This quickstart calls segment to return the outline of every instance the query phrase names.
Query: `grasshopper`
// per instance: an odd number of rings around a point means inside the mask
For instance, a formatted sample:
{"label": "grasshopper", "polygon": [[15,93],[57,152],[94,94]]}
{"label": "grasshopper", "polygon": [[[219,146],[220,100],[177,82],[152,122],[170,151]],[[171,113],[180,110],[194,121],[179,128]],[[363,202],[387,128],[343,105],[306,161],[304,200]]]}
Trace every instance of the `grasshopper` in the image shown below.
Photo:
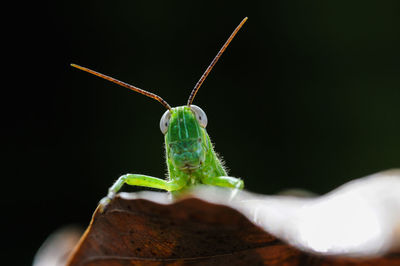
{"label": "grasshopper", "polygon": [[160,189],[173,192],[179,192],[186,188],[197,184],[201,184],[232,188],[235,189],[243,189],[244,183],[241,179],[228,176],[226,170],[215,152],[209,136],[206,131],[207,121],[207,117],[204,111],[199,107],[192,104],[196,94],[210,72],[237,33],[246,21],[248,17],[245,17],[232,33],[199,80],[192,91],[186,105],[172,108],[164,99],[157,95],[98,72],[72,63],[71,66],[95,75],[154,99],[162,104],[167,109],[160,119],[160,130],[164,135],[166,156],[168,171],[168,180],[140,174],[127,174],[123,175],[109,188],[107,196],[102,199],[99,204],[100,210],[103,211],[107,205],[114,197],[124,184]]}

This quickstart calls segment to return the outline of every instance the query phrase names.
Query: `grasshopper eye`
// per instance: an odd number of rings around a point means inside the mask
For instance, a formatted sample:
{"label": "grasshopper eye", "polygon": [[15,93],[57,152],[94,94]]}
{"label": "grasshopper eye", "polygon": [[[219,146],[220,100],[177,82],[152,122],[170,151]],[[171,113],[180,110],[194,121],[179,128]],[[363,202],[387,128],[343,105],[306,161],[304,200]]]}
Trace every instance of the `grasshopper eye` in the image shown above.
{"label": "grasshopper eye", "polygon": [[163,134],[166,134],[167,130],[168,132],[169,121],[170,123],[171,114],[169,110],[167,110],[163,115],[161,118],[160,123],[160,129]]}
{"label": "grasshopper eye", "polygon": [[207,125],[207,121],[208,123],[207,117],[204,111],[199,107],[195,105],[190,105],[191,110],[192,110],[196,117],[201,127],[205,128]]}

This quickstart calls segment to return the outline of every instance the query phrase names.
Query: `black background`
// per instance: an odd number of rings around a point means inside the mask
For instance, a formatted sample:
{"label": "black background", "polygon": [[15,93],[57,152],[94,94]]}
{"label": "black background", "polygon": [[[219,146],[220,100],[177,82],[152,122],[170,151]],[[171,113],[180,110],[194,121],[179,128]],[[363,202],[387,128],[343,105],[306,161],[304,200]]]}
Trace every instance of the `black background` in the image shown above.
{"label": "black background", "polygon": [[66,1],[18,3],[3,9],[3,34],[2,113],[1,134],[3,146],[2,186],[3,258],[15,265],[29,265],[38,247],[51,232],[63,225],[74,223],[86,226],[97,203],[117,177],[127,172],[140,173],[161,177],[166,173],[163,150],[163,137],[159,130],[159,119],[165,110],[155,101],[70,67],[70,63],[81,64],[158,94],[174,106],[184,105],[194,85],[232,31],[246,15],[249,19],[220,60],[196,96],[194,103],[205,110],[209,118],[208,132],[233,176],[242,177],[248,190],[269,195],[286,188],[299,187],[318,193],[325,193],[350,180],[382,170],[400,166],[400,22],[398,1],[384,1],[261,1],[257,2],[209,1]]}

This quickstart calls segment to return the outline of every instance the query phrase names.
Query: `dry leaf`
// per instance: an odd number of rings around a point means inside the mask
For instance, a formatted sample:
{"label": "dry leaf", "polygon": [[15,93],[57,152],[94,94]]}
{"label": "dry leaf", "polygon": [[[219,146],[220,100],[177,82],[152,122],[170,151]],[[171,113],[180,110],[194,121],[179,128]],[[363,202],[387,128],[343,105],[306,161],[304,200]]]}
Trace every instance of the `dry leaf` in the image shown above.
{"label": "dry leaf", "polygon": [[[400,254],[396,249],[396,228],[400,223],[400,198],[399,187],[400,175],[398,171],[383,173],[351,182],[324,196],[312,198],[299,198],[287,196],[265,196],[241,191],[232,199],[232,191],[211,187],[199,187],[185,198],[174,202],[167,193],[150,192],[132,193],[121,193],[110,204],[105,213],[95,212],[90,225],[69,260],[70,265],[251,265],[400,265]],[[341,230],[357,229],[355,227],[343,228],[341,222],[347,220],[353,222],[364,222],[367,226],[375,223],[361,220],[364,214],[375,217],[376,225],[382,226],[384,234],[369,238],[361,235],[355,246],[337,246],[336,237],[322,243],[319,250],[313,243],[312,234],[308,235],[312,241],[308,244],[301,231],[313,224],[316,234],[331,230],[339,234]],[[315,218],[326,222],[327,217],[334,219],[327,225],[316,222]],[[379,242],[375,245],[363,246],[365,240]],[[329,243],[335,246],[329,250],[324,250]],[[345,210],[346,206],[353,210],[354,215]],[[382,223],[380,219],[389,218],[390,222]],[[386,240],[388,244],[382,249],[382,240]],[[358,207],[372,205],[368,208],[358,209]],[[379,253],[384,251],[388,254],[377,253],[380,246]],[[330,211],[334,215],[326,216]],[[335,218],[338,225],[335,229]],[[357,236],[353,234],[350,238]]]}
{"label": "dry leaf", "polygon": [[[348,183],[324,196],[312,198],[299,198],[284,196],[265,196],[241,191],[232,199],[231,191],[212,187],[201,187],[195,190],[186,198],[174,201],[165,193],[150,192],[132,193],[122,193],[111,202],[105,213],[95,212],[90,225],[70,258],[69,265],[231,265],[400,265],[400,252],[396,251],[400,221],[400,188],[400,171],[384,172],[383,173]],[[355,241],[350,246],[332,236],[331,232],[352,234],[349,230],[357,230],[357,224],[344,228],[342,222],[347,220],[351,223],[360,222],[358,226],[366,230],[374,228],[383,234],[370,232],[365,235],[353,234],[345,239]],[[318,244],[314,238],[319,234],[332,237]],[[362,218],[374,218],[375,224]],[[333,220],[326,224],[328,218]],[[304,237],[309,237],[309,243]]]}

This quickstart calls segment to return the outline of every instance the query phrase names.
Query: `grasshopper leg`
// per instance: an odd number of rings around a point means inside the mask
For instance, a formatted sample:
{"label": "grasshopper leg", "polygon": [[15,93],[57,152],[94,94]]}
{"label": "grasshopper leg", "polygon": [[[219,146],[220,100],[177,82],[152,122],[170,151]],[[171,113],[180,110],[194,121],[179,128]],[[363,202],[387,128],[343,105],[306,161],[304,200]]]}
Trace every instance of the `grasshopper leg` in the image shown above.
{"label": "grasshopper leg", "polygon": [[202,179],[202,183],[204,184],[216,186],[227,187],[237,189],[243,189],[244,185],[244,183],[241,179],[233,177],[227,176],[219,176],[215,177],[206,177]]}
{"label": "grasshopper leg", "polygon": [[179,179],[169,181],[150,176],[138,174],[127,174],[118,178],[118,180],[109,188],[107,196],[102,199],[99,203],[99,207],[101,212],[103,212],[105,208],[115,196],[116,194],[121,188],[125,183],[129,185],[149,187],[152,188],[162,189],[167,191],[171,191],[178,190],[186,184]]}
{"label": "grasshopper leg", "polygon": [[244,188],[244,183],[241,179],[233,177],[227,176],[220,176],[216,177],[206,177],[201,180],[204,184],[216,186],[233,188],[233,190],[230,196],[230,200],[232,200],[237,194],[239,190]]}

